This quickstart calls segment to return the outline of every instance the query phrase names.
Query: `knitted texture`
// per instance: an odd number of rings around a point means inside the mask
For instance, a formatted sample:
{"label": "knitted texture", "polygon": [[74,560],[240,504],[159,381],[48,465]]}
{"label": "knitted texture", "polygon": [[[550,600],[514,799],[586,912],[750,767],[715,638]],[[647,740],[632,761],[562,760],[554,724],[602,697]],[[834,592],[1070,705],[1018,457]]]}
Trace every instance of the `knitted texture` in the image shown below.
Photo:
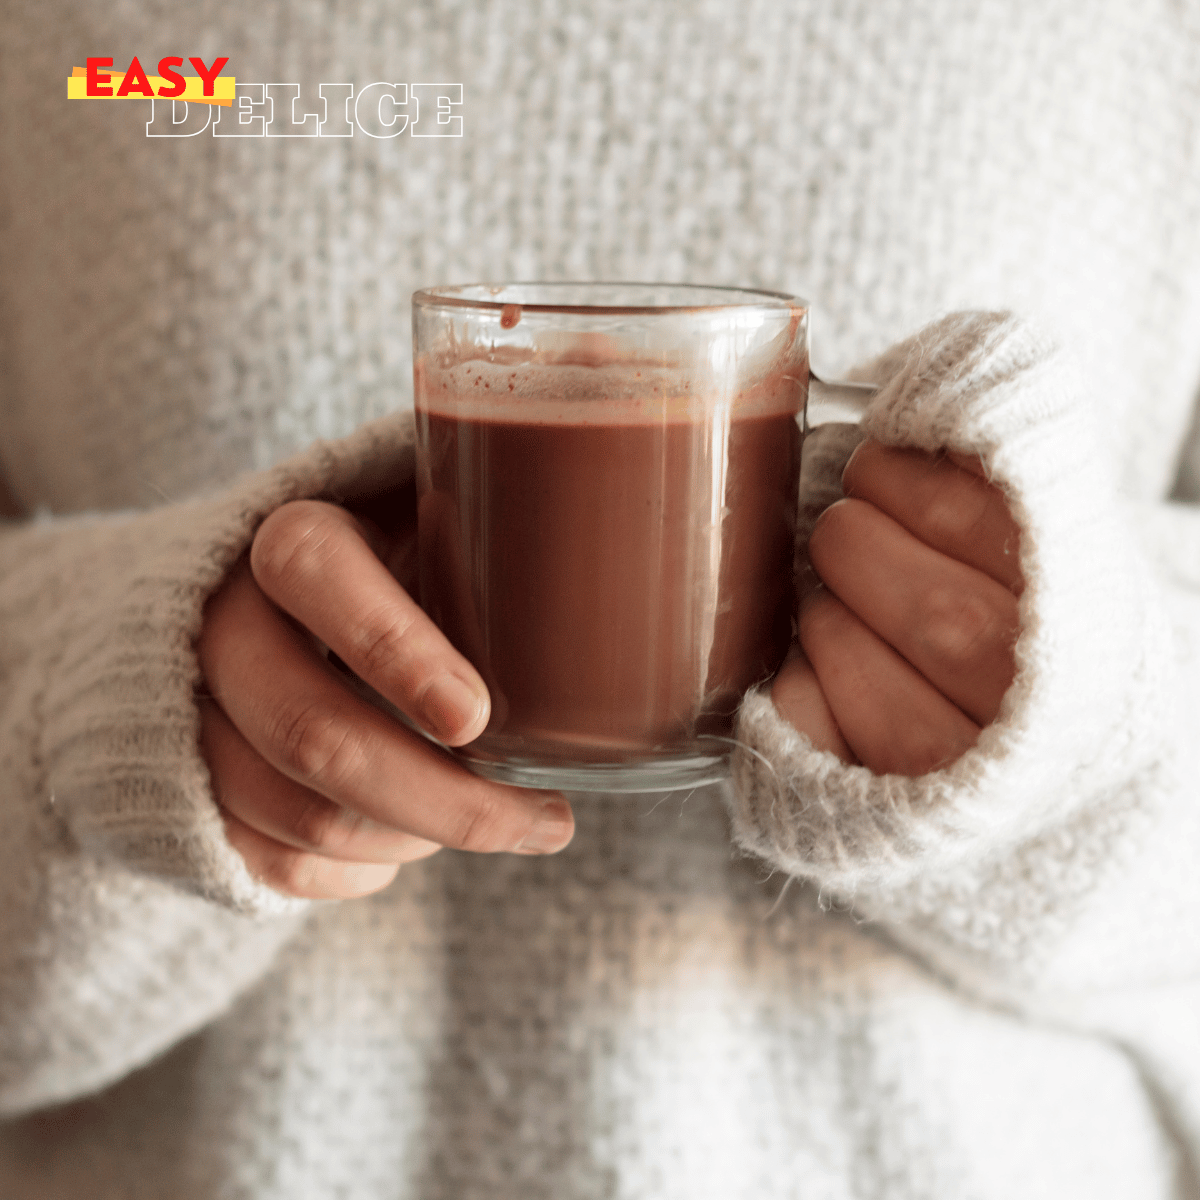
{"label": "knitted texture", "polygon": [[[204,1023],[228,1003],[230,984],[241,990],[261,974],[307,904],[281,896],[254,879],[225,839],[198,744],[199,715],[194,692],[200,682],[194,648],[205,600],[247,546],[258,522],[279,505],[300,496],[347,500],[411,481],[414,472],[411,413],[367,425],[342,443],[319,443],[296,459],[249,478],[219,497],[202,498],[146,513],[39,521],[0,533],[0,618],[6,633],[0,665],[7,728],[0,745],[0,764],[20,804],[7,810],[12,832],[0,849],[6,900],[0,951],[0,1010],[8,1016],[0,1042],[0,1110],[43,1103],[108,1083]],[[159,880],[248,916],[278,918],[263,924],[235,917],[210,903],[189,900],[155,882]],[[57,968],[73,957],[87,989],[65,984]],[[105,1037],[89,1032],[99,1021]]]}
{"label": "knitted texture", "polygon": [[[228,847],[210,797],[207,773],[198,753],[198,713],[193,692],[200,683],[194,649],[204,601],[247,547],[258,522],[280,505],[297,498],[348,498],[378,490],[384,482],[411,483],[413,472],[411,413],[366,426],[342,443],[318,444],[300,457],[247,480],[219,498],[165,507],[133,519],[83,520],[43,531],[38,525],[8,541],[4,575],[25,594],[22,566],[29,557],[35,559],[42,600],[24,633],[34,653],[48,656],[50,687],[33,701],[43,720],[40,752],[51,797],[79,846],[97,856],[116,858],[136,871],[173,882],[243,911],[270,912],[292,907],[249,878],[239,856]],[[107,590],[74,597],[68,581],[76,574],[105,580]],[[47,612],[45,598],[57,591],[59,604]]]}
{"label": "knitted texture", "polygon": [[882,387],[863,419],[864,432],[885,444],[980,454],[988,477],[1005,490],[1021,532],[1021,634],[1015,648],[1017,674],[995,721],[984,730],[976,747],[947,768],[919,779],[874,775],[816,750],[779,717],[765,694],[749,696],[740,715],[734,817],[739,843],[793,872],[844,894],[902,883],[1055,826],[1099,793],[1145,778],[1163,758],[1169,630],[1121,512],[1097,498],[1114,495],[1110,467],[1096,446],[1088,405],[1062,352],[1014,317],[966,313],[947,318],[889,352],[873,369]]}

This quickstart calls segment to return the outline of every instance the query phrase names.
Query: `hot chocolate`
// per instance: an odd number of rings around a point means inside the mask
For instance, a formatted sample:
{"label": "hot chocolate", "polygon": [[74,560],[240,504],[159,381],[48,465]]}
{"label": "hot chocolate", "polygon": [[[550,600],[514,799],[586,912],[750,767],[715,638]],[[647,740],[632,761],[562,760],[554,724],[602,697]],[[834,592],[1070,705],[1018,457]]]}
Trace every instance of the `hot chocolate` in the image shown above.
{"label": "hot chocolate", "polygon": [[698,402],[691,383],[677,373],[634,364],[601,368],[582,362],[420,362],[415,376],[420,458],[420,603],[481,672],[493,696],[493,721],[468,751],[474,758],[622,762],[710,734],[727,735],[741,693],[776,670],[791,638],[793,536],[799,468],[801,386],[795,375],[777,375],[733,396]]}

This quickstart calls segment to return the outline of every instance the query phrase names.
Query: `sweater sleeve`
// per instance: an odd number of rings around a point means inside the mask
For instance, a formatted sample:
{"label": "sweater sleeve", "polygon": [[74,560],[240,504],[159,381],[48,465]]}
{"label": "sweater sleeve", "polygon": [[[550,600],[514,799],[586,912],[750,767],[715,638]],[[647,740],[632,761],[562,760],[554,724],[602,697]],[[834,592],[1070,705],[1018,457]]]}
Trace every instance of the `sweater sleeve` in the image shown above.
{"label": "sweater sleeve", "polygon": [[245,478],[225,492],[144,512],[77,516],[0,524],[0,1114],[19,1112],[72,1098],[114,1081],[213,1019],[267,970],[277,949],[296,931],[309,905],[282,897],[251,877],[224,834],[198,744],[199,715],[194,693],[200,677],[194,648],[205,602],[246,548],[263,517],[283,503],[306,496],[348,501],[412,480],[412,416],[405,414],[374,423],[341,441],[319,444],[276,468]]}
{"label": "sweater sleeve", "polygon": [[1004,489],[1021,530],[1022,593],[1016,675],[995,721],[956,763],[923,777],[878,776],[817,750],[778,715],[766,694],[748,695],[740,714],[732,809],[735,838],[744,849],[817,886],[828,901],[849,906],[958,989],[1031,1018],[1107,1037],[1129,1050],[1200,1162],[1200,821],[1200,513],[1180,505],[1134,505],[1119,498],[1114,467],[1098,447],[1094,413],[1065,352],[1029,326],[1008,315],[971,313],[950,316],[887,354],[872,368],[881,388],[862,420],[863,432],[887,444],[978,453],[990,477]]}

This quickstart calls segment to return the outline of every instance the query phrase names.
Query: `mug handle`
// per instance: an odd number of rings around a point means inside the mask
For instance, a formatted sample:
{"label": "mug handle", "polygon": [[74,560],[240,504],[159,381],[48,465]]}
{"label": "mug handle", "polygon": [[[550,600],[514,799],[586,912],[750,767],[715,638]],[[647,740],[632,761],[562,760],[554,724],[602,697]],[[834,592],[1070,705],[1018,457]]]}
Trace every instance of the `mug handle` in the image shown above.
{"label": "mug handle", "polygon": [[804,413],[803,430],[806,435],[813,426],[834,422],[858,423],[871,399],[879,389],[876,385],[868,383],[833,381],[824,381],[810,371],[810,379],[808,397]]}

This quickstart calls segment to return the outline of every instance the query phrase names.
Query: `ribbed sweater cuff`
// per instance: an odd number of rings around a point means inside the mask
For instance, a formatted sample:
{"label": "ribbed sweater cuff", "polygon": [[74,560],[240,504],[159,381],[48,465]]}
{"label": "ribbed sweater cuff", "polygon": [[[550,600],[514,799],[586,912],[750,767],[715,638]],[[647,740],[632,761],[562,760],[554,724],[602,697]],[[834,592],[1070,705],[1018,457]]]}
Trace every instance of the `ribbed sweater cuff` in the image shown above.
{"label": "ribbed sweater cuff", "polygon": [[[205,602],[248,546],[264,516],[288,501],[311,496],[339,500],[372,495],[414,476],[411,413],[376,422],[339,441],[319,443],[281,465],[246,478],[219,495],[203,497],[145,513],[79,518],[33,525],[15,535],[30,553],[11,548],[44,595],[56,596],[29,641],[46,650],[38,737],[50,800],[83,850],[248,913],[279,913],[298,906],[253,879],[226,839],[198,746],[199,714],[194,694],[201,679],[195,652]],[[74,578],[88,580],[87,591],[71,587]]]}

